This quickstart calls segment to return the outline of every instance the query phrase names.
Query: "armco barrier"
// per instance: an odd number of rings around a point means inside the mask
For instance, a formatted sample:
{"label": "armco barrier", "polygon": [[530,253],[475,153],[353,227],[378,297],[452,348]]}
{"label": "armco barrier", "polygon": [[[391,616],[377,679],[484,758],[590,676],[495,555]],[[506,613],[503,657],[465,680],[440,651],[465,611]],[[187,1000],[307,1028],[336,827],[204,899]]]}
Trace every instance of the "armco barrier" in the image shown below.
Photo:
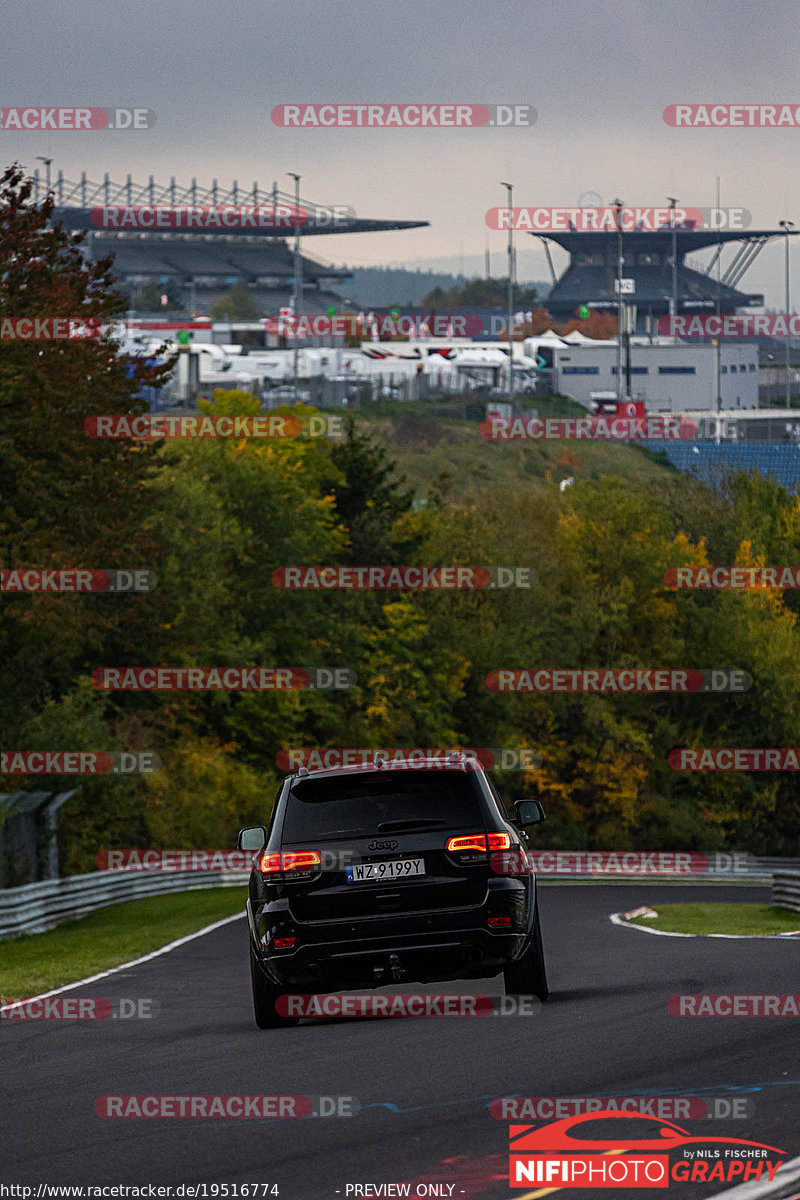
{"label": "armco barrier", "polygon": [[[532,856],[539,883],[547,884],[593,883],[606,885],[639,883],[651,881],[660,885],[691,886],[719,884],[763,886],[770,886],[775,872],[800,872],[800,858],[756,856],[748,853],[708,852],[708,869],[696,871],[678,872],[652,870],[639,872],[613,869],[581,872],[551,870],[538,862],[539,857],[549,852],[533,851]],[[560,854],[568,856],[574,852],[567,851],[551,851],[551,858]],[[727,864],[721,867],[714,865],[721,859]]]}
{"label": "armco barrier", "polygon": [[[0,889],[0,940],[30,933],[44,932],[67,920],[75,919],[95,910],[115,903],[150,895],[223,886],[246,886],[249,871],[219,870],[210,872],[184,871],[144,871],[96,872],[40,882],[9,889]],[[747,857],[746,871],[684,875],[549,875],[544,873],[539,876],[541,882],[577,883],[588,881],[596,883],[626,883],[644,882],[695,885],[699,883],[759,884],[763,886],[774,879],[773,903],[800,910],[800,859]],[[776,899],[780,887],[787,899]]]}
{"label": "armco barrier", "polygon": [[34,883],[15,888],[0,890],[0,940],[24,934],[44,932],[67,920],[74,919],[100,908],[119,902],[156,894],[224,886],[246,886],[249,871],[220,870],[201,874],[196,871],[170,872],[96,872]]}
{"label": "armco barrier", "polygon": [[773,877],[772,894],[772,904],[796,911],[800,911],[800,871],[776,871]]}

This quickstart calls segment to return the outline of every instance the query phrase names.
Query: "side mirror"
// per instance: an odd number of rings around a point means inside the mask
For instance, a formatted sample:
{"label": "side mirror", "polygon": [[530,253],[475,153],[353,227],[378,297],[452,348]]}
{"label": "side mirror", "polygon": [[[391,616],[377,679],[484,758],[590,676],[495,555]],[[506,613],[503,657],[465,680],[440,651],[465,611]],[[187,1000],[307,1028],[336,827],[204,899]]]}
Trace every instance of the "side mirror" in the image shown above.
{"label": "side mirror", "polygon": [[537,800],[523,800],[515,802],[513,822],[519,826],[524,827],[540,823],[545,820],[545,814],[541,803]]}
{"label": "side mirror", "polygon": [[265,826],[257,826],[255,827],[248,827],[239,831],[237,845],[239,850],[259,851],[265,847],[267,839],[267,831]]}

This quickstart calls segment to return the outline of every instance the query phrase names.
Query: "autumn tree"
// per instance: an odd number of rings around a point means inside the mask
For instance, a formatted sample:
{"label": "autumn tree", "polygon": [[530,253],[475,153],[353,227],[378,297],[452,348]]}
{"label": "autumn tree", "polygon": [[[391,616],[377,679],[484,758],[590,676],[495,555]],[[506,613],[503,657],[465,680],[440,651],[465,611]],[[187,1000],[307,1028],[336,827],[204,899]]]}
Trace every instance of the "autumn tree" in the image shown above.
{"label": "autumn tree", "polygon": [[[0,561],[4,568],[147,566],[148,545],[139,532],[147,500],[142,483],[149,451],[145,446],[86,436],[85,421],[96,415],[141,412],[146,405],[136,397],[144,383],[155,383],[164,372],[141,361],[124,360],[110,335],[76,340],[1,340],[0,347]],[[0,175],[0,321],[6,318],[63,318],[105,326],[119,318],[127,303],[114,289],[111,257],[89,263],[79,251],[85,234],[71,234],[52,221],[53,199],[32,203],[33,183],[14,165]],[[4,596],[0,621],[0,651],[13,686],[0,693],[0,716],[5,730],[12,733],[49,696],[58,696],[71,686],[77,671],[88,668],[105,634],[126,620],[126,601],[118,597],[41,594]]]}

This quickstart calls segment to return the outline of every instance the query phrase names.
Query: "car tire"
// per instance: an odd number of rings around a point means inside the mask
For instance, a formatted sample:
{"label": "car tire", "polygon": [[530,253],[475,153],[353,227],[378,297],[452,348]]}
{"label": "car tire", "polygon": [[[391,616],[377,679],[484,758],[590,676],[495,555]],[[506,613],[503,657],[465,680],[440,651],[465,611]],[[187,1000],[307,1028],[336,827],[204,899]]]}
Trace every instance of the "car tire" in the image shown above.
{"label": "car tire", "polygon": [[251,942],[250,949],[250,963],[254,1012],[256,1025],[261,1029],[295,1026],[299,1023],[299,1018],[282,1016],[276,1009],[276,1003],[278,996],[282,994],[279,988],[270,981],[264,973],[259,964]]}
{"label": "car tire", "polygon": [[521,996],[534,996],[543,1002],[547,1001],[549,993],[538,909],[537,905],[531,942],[521,957],[504,968],[505,994]]}

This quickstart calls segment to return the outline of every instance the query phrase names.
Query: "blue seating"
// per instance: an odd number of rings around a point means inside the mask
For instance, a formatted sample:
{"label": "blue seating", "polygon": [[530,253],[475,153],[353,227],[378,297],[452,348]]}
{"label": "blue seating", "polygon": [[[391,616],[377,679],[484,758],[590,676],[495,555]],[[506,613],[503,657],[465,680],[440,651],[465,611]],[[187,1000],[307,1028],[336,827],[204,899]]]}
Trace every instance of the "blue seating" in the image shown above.
{"label": "blue seating", "polygon": [[800,485],[800,446],[792,444],[775,444],[759,443],[733,444],[698,442],[647,441],[641,444],[653,451],[664,451],[669,461],[679,470],[689,474],[712,487],[720,485],[726,474],[739,471],[758,472],[765,477],[771,477],[791,493],[796,493]]}

